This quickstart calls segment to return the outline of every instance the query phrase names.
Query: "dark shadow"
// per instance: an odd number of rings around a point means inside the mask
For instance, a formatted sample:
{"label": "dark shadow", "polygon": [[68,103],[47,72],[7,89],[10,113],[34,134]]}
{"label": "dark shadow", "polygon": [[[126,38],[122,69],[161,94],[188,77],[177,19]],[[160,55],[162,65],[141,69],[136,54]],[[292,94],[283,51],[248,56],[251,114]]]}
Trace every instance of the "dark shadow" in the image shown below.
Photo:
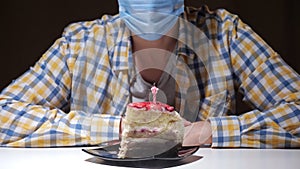
{"label": "dark shadow", "polygon": [[202,156],[197,156],[193,155],[184,159],[176,161],[172,160],[156,160],[138,161],[110,161],[104,160],[100,158],[96,157],[90,158],[84,161],[92,162],[93,163],[105,165],[122,167],[141,168],[166,168],[184,165],[187,164],[192,163],[199,160],[203,158]]}

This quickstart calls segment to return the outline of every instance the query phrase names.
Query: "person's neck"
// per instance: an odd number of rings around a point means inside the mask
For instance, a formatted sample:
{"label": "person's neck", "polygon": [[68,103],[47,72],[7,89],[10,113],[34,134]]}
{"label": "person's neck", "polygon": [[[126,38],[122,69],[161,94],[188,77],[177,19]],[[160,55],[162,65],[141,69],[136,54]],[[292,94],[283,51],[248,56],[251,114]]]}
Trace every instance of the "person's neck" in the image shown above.
{"label": "person's neck", "polygon": [[133,52],[137,52],[141,50],[149,49],[153,48],[157,49],[166,50],[172,52],[174,49],[176,45],[176,39],[167,36],[163,36],[159,39],[158,40],[150,41],[143,39],[137,36],[133,36],[132,39],[132,43],[133,49],[132,47]]}
{"label": "person's neck", "polygon": [[176,46],[177,40],[173,38],[166,36],[154,41],[148,41],[136,36],[134,36],[133,38],[132,36],[133,44],[133,53],[135,64],[136,67],[139,73],[143,78],[146,81],[153,84],[154,83],[158,84],[160,78],[165,69],[166,66],[169,60],[169,58],[172,54]]}
{"label": "person's neck", "polygon": [[176,47],[178,31],[178,25],[176,24],[168,33],[157,40],[152,41],[146,40],[138,36],[134,35],[132,37],[132,50],[134,58],[135,65],[137,69],[143,78],[150,83],[155,83],[157,84],[162,74],[163,73],[171,55]]}

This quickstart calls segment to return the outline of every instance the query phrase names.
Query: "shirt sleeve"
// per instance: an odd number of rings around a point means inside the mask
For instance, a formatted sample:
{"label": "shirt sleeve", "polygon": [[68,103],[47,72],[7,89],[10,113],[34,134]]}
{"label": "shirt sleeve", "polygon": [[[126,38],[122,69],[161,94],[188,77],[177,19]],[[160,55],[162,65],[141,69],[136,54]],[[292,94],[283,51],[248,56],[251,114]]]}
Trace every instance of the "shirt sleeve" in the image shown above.
{"label": "shirt sleeve", "polygon": [[238,90],[243,94],[243,101],[247,102],[254,109],[239,116],[215,117],[210,119],[213,130],[213,147],[242,147],[265,148],[277,148],[300,147],[300,77],[292,68],[288,66],[280,56],[275,52],[247,25],[238,19],[234,23],[234,28],[231,33],[230,50],[231,60]]}
{"label": "shirt sleeve", "polygon": [[68,110],[71,99],[72,73],[72,64],[74,61],[74,57],[70,57],[76,49],[71,49],[68,40],[66,36],[63,36],[55,42],[36,64],[2,91],[0,95],[0,146],[25,147],[45,147],[64,146],[85,145],[96,144],[102,142],[119,138],[119,130],[120,116],[115,116],[108,114],[91,114],[87,112],[72,110]]}

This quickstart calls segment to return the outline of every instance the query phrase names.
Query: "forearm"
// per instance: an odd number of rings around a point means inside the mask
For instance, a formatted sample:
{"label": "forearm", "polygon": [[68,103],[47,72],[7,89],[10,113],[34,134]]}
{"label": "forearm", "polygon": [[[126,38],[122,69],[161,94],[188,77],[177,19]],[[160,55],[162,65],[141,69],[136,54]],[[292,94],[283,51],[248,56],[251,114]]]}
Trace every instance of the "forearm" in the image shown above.
{"label": "forearm", "polygon": [[299,119],[300,119],[299,95],[300,87],[300,76],[290,67],[283,60],[271,47],[248,26],[239,19],[235,21],[234,29],[231,32],[229,43],[230,56],[234,75],[235,87],[243,96],[243,101],[248,103],[254,109],[242,115],[238,116],[221,117],[211,118],[213,133],[213,146],[218,147],[247,147],[266,148],[299,147],[300,143],[299,137],[300,129]]}
{"label": "forearm", "polygon": [[67,114],[60,110],[56,109],[50,109],[35,105],[30,105],[25,103],[17,102],[10,104],[3,104],[3,99],[1,102],[1,109],[0,119],[1,123],[0,144],[1,146],[22,147],[48,147],[65,146],[84,145],[97,144],[103,141],[118,139],[119,131],[119,125],[120,117],[107,115],[94,115],[90,116],[83,112],[72,111]]}
{"label": "forearm", "polygon": [[213,142],[212,147],[241,147],[264,148],[281,148],[300,147],[300,139],[299,135],[300,131],[300,121],[299,123],[300,116],[299,109],[300,111],[300,106],[294,103],[288,103],[279,105],[269,110],[263,112],[256,110],[246,113],[240,116],[218,117],[209,119],[212,124],[212,128]]}

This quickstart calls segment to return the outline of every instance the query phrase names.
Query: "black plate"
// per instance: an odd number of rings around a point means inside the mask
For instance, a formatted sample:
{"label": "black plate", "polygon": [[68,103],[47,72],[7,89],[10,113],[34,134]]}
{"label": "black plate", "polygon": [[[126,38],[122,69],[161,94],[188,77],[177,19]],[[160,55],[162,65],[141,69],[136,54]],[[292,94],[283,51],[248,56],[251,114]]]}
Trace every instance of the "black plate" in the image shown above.
{"label": "black plate", "polygon": [[198,146],[186,147],[174,147],[174,149],[176,148],[176,151],[172,150],[172,149],[168,151],[168,152],[153,156],[148,157],[136,158],[118,158],[118,154],[120,145],[119,141],[113,140],[115,141],[106,142],[99,145],[99,148],[91,149],[81,149],[85,152],[92,155],[100,158],[104,160],[113,161],[135,161],[156,160],[180,160],[190,156],[198,150],[199,148]]}

